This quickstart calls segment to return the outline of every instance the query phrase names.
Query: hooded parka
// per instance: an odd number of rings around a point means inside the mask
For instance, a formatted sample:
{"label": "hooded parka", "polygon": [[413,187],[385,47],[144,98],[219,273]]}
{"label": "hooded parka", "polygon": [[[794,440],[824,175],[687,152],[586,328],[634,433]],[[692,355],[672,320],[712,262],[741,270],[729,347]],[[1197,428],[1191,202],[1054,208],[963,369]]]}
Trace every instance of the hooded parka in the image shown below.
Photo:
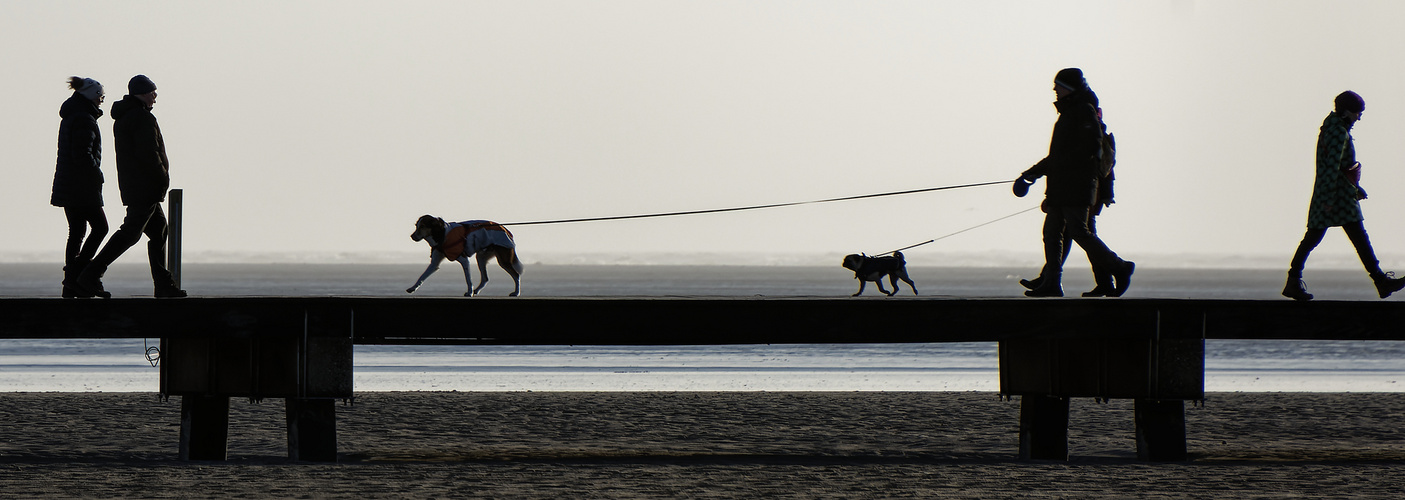
{"label": "hooded parka", "polygon": [[168,164],[164,142],[157,120],[145,103],[136,97],[128,95],[113,105],[111,114],[114,120],[113,130],[119,186],[123,204],[127,206],[151,205],[164,201],[169,184]]}
{"label": "hooded parka", "polygon": [[59,207],[99,207],[103,205],[102,190],[104,179],[101,169],[102,141],[97,119],[103,115],[102,110],[91,100],[76,92],[61,105],[59,113],[61,120],[58,134],[56,167],[50,204]]}
{"label": "hooded parka", "polygon": [[1102,175],[1097,157],[1100,150],[1101,126],[1097,116],[1098,98],[1090,88],[1085,87],[1057,100],[1054,104],[1060,115],[1054,126],[1048,155],[1021,175],[1024,179],[1032,181],[1041,176],[1047,176],[1046,203],[1052,206],[1091,206],[1098,202],[1098,180]]}

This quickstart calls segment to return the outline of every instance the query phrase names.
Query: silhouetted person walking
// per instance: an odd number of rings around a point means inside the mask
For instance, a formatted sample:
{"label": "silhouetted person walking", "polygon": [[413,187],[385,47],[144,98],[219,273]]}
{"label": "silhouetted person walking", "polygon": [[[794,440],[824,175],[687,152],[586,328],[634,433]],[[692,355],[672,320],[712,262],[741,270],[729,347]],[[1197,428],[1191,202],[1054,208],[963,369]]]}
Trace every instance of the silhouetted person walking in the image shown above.
{"label": "silhouetted person walking", "polygon": [[156,85],[144,75],[137,75],[128,82],[129,94],[113,105],[111,113],[114,119],[113,131],[120,193],[127,212],[118,229],[81,275],[78,283],[90,293],[106,298],[111,296],[104,289],[100,280],[109,266],[124,252],[139,241],[144,233],[148,238],[148,254],[154,286],[154,295],[158,297],[185,297],[187,292],[178,288],[166,266],[167,221],[160,204],[165,198],[169,185],[168,163],[162,135],[156,117],[150,112],[157,98]]}
{"label": "silhouetted person walking", "polygon": [[1335,110],[1324,119],[1317,141],[1315,182],[1308,215],[1307,230],[1292,259],[1283,295],[1301,301],[1311,300],[1314,296],[1307,292],[1302,277],[1306,261],[1311,251],[1322,241],[1328,228],[1338,226],[1342,227],[1355,248],[1362,263],[1374,283],[1380,298],[1385,298],[1405,287],[1405,278],[1395,278],[1381,270],[1365,229],[1359,201],[1366,198],[1366,192],[1360,188],[1361,164],[1356,161],[1351,129],[1360,120],[1364,110],[1364,100],[1351,90],[1337,95],[1334,104]]}
{"label": "silhouetted person walking", "polygon": [[[1092,205],[1089,215],[1087,224],[1090,233],[1097,235],[1096,220],[1103,208],[1114,204],[1113,184],[1115,177],[1114,173],[1110,168],[1107,175],[1099,179],[1098,200]],[[1092,290],[1082,293],[1082,297],[1098,297],[1113,296],[1116,292],[1112,273],[1093,264],[1092,269],[1095,286]],[[1073,241],[1066,231],[1062,241],[1061,265],[1065,262],[1070,252]],[[1044,278],[1041,276],[1031,280],[1021,279],[1020,284],[1031,290],[1038,289],[1043,283]],[[1027,190],[1027,183],[1017,195],[1023,197]],[[1101,125],[1105,130],[1105,125]]]}
{"label": "silhouetted person walking", "polygon": [[100,106],[105,97],[104,88],[96,80],[74,76],[68,80],[69,87],[75,91],[61,106],[59,113],[61,120],[58,135],[56,166],[50,205],[63,208],[68,225],[68,235],[65,247],[65,260],[62,296],[66,298],[95,296],[77,285],[77,279],[96,253],[109,229],[103,206],[102,191],[104,179],[101,169],[102,141],[97,119],[103,115]]}
{"label": "silhouetted person walking", "polygon": [[1046,197],[1042,205],[1046,217],[1042,232],[1046,262],[1041,272],[1041,284],[1025,293],[1032,297],[1063,297],[1061,282],[1065,237],[1077,243],[1086,253],[1094,268],[1110,273],[1115,287],[1107,296],[1122,296],[1129,287],[1135,264],[1122,259],[1109,249],[1089,227],[1090,213],[1099,199],[1099,180],[1111,173],[1103,170],[1100,158],[1102,135],[1097,96],[1087,84],[1079,68],[1067,68],[1056,74],[1054,87],[1057,97],[1055,105],[1060,115],[1054,126],[1048,156],[1026,171],[1015,181],[1017,189],[1027,189],[1029,184],[1043,176],[1047,176]]}

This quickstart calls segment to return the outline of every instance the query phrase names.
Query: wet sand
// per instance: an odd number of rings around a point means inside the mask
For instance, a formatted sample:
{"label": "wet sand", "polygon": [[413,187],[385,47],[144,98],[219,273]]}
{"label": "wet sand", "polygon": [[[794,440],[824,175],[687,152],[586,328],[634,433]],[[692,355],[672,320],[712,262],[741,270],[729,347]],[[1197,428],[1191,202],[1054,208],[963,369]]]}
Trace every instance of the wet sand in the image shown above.
{"label": "wet sand", "polygon": [[1405,394],[1221,393],[1209,395],[1204,407],[1187,407],[1190,462],[1163,464],[1136,461],[1131,401],[1074,400],[1070,418],[1070,462],[1016,460],[1019,402],[1002,401],[991,393],[359,393],[353,405],[337,407],[341,464],[288,463],[282,401],[231,401],[229,460],[220,463],[178,461],[179,399],[163,402],[147,393],[0,393],[0,497],[240,498],[407,497],[590,498],[883,497],[999,498],[1004,497],[1126,498],[1399,498],[1405,487]]}

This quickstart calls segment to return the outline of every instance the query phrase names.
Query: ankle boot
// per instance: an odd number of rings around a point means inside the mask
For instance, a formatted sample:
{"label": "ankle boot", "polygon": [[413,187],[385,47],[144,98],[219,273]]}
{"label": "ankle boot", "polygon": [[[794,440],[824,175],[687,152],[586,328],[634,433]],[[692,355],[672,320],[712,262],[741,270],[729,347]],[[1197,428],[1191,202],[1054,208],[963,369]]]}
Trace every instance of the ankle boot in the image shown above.
{"label": "ankle boot", "polygon": [[90,298],[95,296],[91,293],[85,291],[82,287],[78,285],[78,278],[91,260],[82,258],[72,260],[64,269],[63,292],[62,296],[65,298]]}
{"label": "ankle boot", "polygon": [[1030,297],[1064,297],[1061,283],[1061,279],[1056,278],[1052,279],[1044,277],[1038,287],[1025,292],[1025,296]]}
{"label": "ankle boot", "polygon": [[1116,291],[1115,287],[1110,283],[1106,284],[1100,283],[1095,286],[1095,288],[1087,292],[1082,293],[1081,297],[1104,297],[1113,296]]}
{"label": "ankle boot", "polygon": [[1135,263],[1131,261],[1124,261],[1120,269],[1113,272],[1113,276],[1115,283],[1115,289],[1107,296],[1114,297],[1120,297],[1126,293],[1130,286],[1132,276],[1135,269]]}
{"label": "ankle boot", "polygon": [[106,271],[106,266],[96,266],[89,264],[78,276],[76,283],[78,289],[93,296],[105,298],[111,298],[111,294],[105,290],[100,280]]}
{"label": "ankle boot", "polygon": [[1283,296],[1299,301],[1308,301],[1313,299],[1313,295],[1307,292],[1305,288],[1305,284],[1301,278],[1301,275],[1297,275],[1290,273],[1282,293]]}
{"label": "ankle boot", "polygon": [[1032,290],[1040,288],[1044,281],[1043,275],[1031,280],[1027,279],[1022,279],[1018,282],[1027,289]]}
{"label": "ankle boot", "polygon": [[1372,276],[1376,288],[1378,292],[1379,297],[1383,299],[1388,297],[1395,292],[1405,288],[1405,278],[1395,278],[1393,273],[1382,273]]}

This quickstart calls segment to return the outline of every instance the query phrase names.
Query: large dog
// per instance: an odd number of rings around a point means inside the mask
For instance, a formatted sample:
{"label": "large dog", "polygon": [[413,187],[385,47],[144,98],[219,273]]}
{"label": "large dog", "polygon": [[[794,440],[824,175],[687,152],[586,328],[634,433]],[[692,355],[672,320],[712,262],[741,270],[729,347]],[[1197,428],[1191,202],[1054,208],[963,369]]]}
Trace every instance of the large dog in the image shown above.
{"label": "large dog", "polygon": [[[486,271],[487,261],[495,257],[499,264],[514,279],[514,290],[509,296],[518,296],[520,292],[520,277],[523,271],[523,265],[515,251],[515,243],[510,232],[502,225],[487,220],[474,220],[447,224],[442,219],[425,214],[418,219],[411,237],[415,241],[425,240],[431,248],[430,264],[416,282],[405,292],[414,293],[428,277],[438,270],[440,264],[446,259],[457,261],[462,265],[468,290],[463,296],[470,297],[477,294],[489,281]],[[475,289],[471,276],[469,258],[476,255],[481,283]]]}
{"label": "large dog", "polygon": [[[899,289],[898,280],[905,282],[912,288],[914,295],[918,294],[915,284],[908,276],[905,266],[905,260],[901,252],[894,252],[893,256],[873,257],[861,254],[850,254],[843,259],[842,266],[855,272],[855,278],[859,280],[860,284],[859,290],[851,296],[858,296],[863,293],[867,281],[875,282],[880,291],[889,296],[895,295]],[[881,283],[884,276],[888,277],[893,288],[892,292],[885,290]]]}

